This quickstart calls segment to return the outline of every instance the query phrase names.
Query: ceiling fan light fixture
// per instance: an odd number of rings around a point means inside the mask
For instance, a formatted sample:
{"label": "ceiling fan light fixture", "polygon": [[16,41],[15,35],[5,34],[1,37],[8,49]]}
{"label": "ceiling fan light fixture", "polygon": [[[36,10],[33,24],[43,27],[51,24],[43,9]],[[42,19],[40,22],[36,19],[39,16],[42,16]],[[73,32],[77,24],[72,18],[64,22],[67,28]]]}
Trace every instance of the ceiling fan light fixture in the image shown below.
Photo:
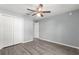
{"label": "ceiling fan light fixture", "polygon": [[37,16],[40,17],[41,17],[40,13],[37,13]]}
{"label": "ceiling fan light fixture", "polygon": [[42,8],[39,8],[38,11],[42,11]]}

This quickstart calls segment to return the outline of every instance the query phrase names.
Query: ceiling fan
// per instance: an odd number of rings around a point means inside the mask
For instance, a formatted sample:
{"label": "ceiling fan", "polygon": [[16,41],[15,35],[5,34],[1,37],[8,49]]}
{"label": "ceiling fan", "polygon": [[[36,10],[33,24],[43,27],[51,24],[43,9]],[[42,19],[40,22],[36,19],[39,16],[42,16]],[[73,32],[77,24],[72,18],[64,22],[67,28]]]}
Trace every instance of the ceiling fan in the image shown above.
{"label": "ceiling fan", "polygon": [[[51,11],[43,11],[43,4],[39,4],[37,8],[35,9],[37,10],[33,10],[28,8],[26,9],[30,11],[33,13],[32,16],[36,16],[35,15],[39,16],[44,17],[44,13],[51,13]],[[29,15],[31,14],[27,13],[25,14]]]}

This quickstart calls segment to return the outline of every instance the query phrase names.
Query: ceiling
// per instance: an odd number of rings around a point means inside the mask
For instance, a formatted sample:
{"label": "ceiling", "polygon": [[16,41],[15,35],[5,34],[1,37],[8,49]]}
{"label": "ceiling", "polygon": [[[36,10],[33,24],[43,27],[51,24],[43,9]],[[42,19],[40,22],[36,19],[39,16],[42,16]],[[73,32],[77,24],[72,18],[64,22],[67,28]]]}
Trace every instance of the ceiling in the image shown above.
{"label": "ceiling", "polygon": [[[30,11],[26,10],[27,8],[34,9],[39,5],[35,4],[0,4],[0,10],[5,10],[3,11],[7,10],[11,12],[16,13],[22,16],[25,15],[27,17],[33,17],[31,18],[38,20],[36,19],[41,19],[43,18],[41,17],[33,16],[29,16],[24,13],[28,13]],[[70,11],[79,9],[79,5],[77,4],[44,4],[44,10],[50,10],[52,12],[48,14],[44,14],[46,15],[43,17],[44,18],[51,16],[57,15],[63,13]]]}

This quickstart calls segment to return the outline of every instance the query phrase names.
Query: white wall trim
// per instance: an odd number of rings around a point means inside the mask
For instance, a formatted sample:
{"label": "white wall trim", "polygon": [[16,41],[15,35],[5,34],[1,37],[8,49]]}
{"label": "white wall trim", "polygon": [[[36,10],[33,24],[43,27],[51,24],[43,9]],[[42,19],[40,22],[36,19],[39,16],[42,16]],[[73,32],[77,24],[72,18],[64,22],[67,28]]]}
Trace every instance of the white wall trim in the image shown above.
{"label": "white wall trim", "polygon": [[[34,40],[30,40],[28,41],[24,41],[19,43],[13,44],[14,45],[16,45],[21,43],[25,43],[33,41]],[[1,47],[0,49],[2,49],[9,46],[13,46],[11,45],[9,45],[7,46]]]}
{"label": "white wall trim", "polygon": [[0,50],[4,48],[5,47],[0,47]]}
{"label": "white wall trim", "polygon": [[49,42],[54,43],[61,45],[67,46],[73,48],[79,49],[79,47],[74,46],[63,43],[53,41],[47,40],[43,38],[39,38],[39,39],[44,40]]}
{"label": "white wall trim", "polygon": [[34,40],[28,40],[30,41],[24,41],[20,43],[25,43],[33,41]]}

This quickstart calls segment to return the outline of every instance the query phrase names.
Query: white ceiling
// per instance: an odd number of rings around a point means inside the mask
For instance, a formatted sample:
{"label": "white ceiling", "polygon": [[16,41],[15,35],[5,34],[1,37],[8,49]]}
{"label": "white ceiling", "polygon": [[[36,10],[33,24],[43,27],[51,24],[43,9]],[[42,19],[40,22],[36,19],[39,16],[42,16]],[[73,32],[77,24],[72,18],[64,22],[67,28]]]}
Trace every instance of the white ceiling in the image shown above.
{"label": "white ceiling", "polygon": [[[45,16],[43,18],[47,17],[52,16],[63,13],[70,11],[79,9],[79,5],[77,4],[44,4],[44,10],[50,10],[52,12],[49,14],[45,14]],[[0,10],[5,10],[3,11],[7,10],[11,12],[12,12],[22,15],[26,15],[27,18],[28,16],[28,15],[24,14],[30,12],[26,10],[27,8],[34,9],[39,5],[35,4],[0,4]],[[34,18],[35,19],[42,19],[36,16],[29,16],[30,17]]]}

